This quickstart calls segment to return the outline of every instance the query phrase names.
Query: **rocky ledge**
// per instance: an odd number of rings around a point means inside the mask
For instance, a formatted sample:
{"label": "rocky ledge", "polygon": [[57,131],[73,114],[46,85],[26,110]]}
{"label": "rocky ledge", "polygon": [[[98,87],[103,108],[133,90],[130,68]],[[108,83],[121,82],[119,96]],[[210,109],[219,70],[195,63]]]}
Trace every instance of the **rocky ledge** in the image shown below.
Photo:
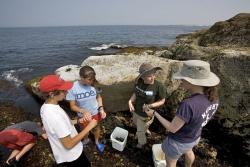
{"label": "rocky ledge", "polygon": [[[106,144],[104,153],[99,153],[92,141],[88,146],[83,149],[91,162],[93,167],[105,166],[120,167],[124,167],[153,166],[152,153],[152,145],[156,143],[160,143],[163,139],[167,132],[160,126],[158,122],[154,122],[151,127],[152,135],[148,137],[148,145],[142,150],[136,148],[137,141],[135,138],[136,129],[132,125],[131,116],[129,112],[119,112],[115,113],[110,113],[101,125],[102,131],[102,142]],[[39,139],[34,148],[20,160],[19,167],[55,167],[56,165],[55,161],[52,154],[48,141],[41,139]],[[0,112],[3,117],[0,117],[1,124],[0,128],[2,129],[11,124],[27,120],[39,121],[38,117],[24,111],[19,108],[14,106],[11,102],[0,102]],[[219,162],[216,158],[217,154],[217,150],[209,144],[207,140],[202,140],[198,146],[194,150],[197,156],[195,162],[194,167],[207,166],[212,166],[216,167],[225,166],[229,166],[224,163]],[[129,134],[126,146],[122,153],[113,148],[110,139],[110,135],[115,127],[118,126],[128,130]],[[3,153],[9,153],[7,150],[3,151],[4,150],[0,145],[0,152],[1,162],[7,158],[7,154]],[[184,164],[184,159],[178,162],[180,166]],[[73,115],[69,113],[72,119]],[[93,136],[89,136],[93,140]]]}

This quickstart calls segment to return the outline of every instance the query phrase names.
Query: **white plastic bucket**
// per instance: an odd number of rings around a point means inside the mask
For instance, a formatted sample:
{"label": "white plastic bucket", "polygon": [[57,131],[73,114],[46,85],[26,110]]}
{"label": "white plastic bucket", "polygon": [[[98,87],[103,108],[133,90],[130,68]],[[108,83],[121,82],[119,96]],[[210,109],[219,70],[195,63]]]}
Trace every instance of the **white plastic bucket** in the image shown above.
{"label": "white plastic bucket", "polygon": [[125,146],[127,141],[128,131],[122,128],[118,127],[116,127],[113,132],[112,132],[110,137],[112,142],[112,147],[119,151],[123,151],[123,150]]}
{"label": "white plastic bucket", "polygon": [[164,152],[162,151],[161,144],[154,144],[152,147],[153,156],[154,166],[157,167],[166,167],[166,163],[165,156]]}

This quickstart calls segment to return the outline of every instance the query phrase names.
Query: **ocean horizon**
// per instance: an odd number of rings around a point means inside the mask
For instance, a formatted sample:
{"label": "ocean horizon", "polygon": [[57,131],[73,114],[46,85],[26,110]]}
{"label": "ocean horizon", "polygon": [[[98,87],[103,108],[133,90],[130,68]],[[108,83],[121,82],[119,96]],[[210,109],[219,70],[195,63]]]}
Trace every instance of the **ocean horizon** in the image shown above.
{"label": "ocean horizon", "polygon": [[159,26],[176,26],[174,27],[179,26],[200,27],[209,27],[213,25],[204,25],[188,24],[165,24],[167,25],[162,24],[156,25],[158,24],[153,25],[155,24],[150,24],[146,25],[148,24],[142,25],[144,24],[139,25],[133,24],[113,24],[107,25],[109,24],[100,25],[102,24],[98,25],[94,25],[94,24],[92,25],[31,25],[15,26],[0,26],[0,30],[2,28],[51,28],[56,27],[54,28],[59,27],[87,27],[104,26],[153,26],[151,27],[156,26],[156,27]]}
{"label": "ocean horizon", "polygon": [[13,27],[9,28],[5,27],[0,27],[0,59],[1,63],[0,70],[0,83],[1,87],[0,94],[0,101],[12,101],[17,105],[33,113],[38,114],[40,105],[36,103],[33,97],[29,94],[25,88],[25,82],[35,77],[53,73],[58,68],[62,66],[71,64],[80,65],[88,56],[102,55],[115,52],[120,48],[123,48],[128,46],[143,47],[153,46],[158,47],[165,47],[175,42],[176,36],[196,31],[208,27],[204,26],[169,25],[105,25],[101,26],[93,25],[91,26],[67,26],[45,27]]}

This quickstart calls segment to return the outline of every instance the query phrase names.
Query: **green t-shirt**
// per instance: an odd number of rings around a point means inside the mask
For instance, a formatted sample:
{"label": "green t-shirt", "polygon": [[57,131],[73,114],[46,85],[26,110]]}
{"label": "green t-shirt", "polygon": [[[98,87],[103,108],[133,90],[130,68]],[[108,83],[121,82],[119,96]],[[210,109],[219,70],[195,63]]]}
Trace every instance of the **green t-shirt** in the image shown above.
{"label": "green t-shirt", "polygon": [[134,91],[136,96],[135,105],[135,112],[139,115],[145,117],[147,117],[147,113],[143,112],[142,108],[144,104],[150,104],[165,98],[166,96],[166,90],[165,88],[159,81],[155,80],[154,84],[144,84],[143,80],[141,79],[140,78],[138,82],[135,86]]}

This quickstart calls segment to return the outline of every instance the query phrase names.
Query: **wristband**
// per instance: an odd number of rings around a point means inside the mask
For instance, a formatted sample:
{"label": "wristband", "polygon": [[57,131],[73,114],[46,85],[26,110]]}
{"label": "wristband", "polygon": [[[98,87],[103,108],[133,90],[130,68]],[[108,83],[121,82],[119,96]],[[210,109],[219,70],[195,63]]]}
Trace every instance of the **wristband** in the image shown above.
{"label": "wristband", "polygon": [[97,110],[100,111],[101,109],[102,107],[103,109],[103,106],[99,106]]}

